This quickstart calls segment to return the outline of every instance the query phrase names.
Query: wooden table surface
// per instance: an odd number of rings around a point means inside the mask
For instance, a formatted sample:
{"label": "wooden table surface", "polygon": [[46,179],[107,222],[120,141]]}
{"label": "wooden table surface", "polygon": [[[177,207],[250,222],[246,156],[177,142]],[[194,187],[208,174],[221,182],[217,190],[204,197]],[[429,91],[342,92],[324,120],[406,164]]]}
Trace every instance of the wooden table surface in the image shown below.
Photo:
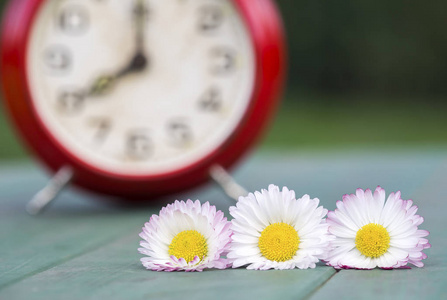
{"label": "wooden table surface", "polygon": [[[374,189],[379,184],[388,192],[401,190],[403,199],[413,199],[425,221],[421,227],[431,232],[429,238],[432,248],[427,250],[426,266],[420,269],[383,271],[336,270],[321,264],[314,269],[279,271],[252,271],[244,269],[211,270],[200,273],[159,273],[145,270],[139,262],[141,256],[137,251],[141,227],[153,213],[158,213],[161,204],[150,207],[132,208],[106,204],[82,192],[72,189],[63,192],[55,204],[40,216],[32,217],[25,213],[24,207],[29,198],[47,182],[47,176],[33,163],[1,163],[0,169],[0,299],[171,299],[180,298],[203,299],[353,299],[447,299],[447,220],[445,210],[447,206],[447,149],[428,148],[398,149],[390,151],[355,150],[347,151],[288,153],[266,152],[256,154],[235,171],[235,178],[250,191],[266,188],[271,182],[294,189],[299,197],[306,193],[319,198],[325,207],[331,210],[344,193],[354,193],[357,187]],[[227,209],[232,203],[217,187],[210,185],[168,198],[167,203],[178,199],[199,199],[203,202],[209,201],[228,214]]]}

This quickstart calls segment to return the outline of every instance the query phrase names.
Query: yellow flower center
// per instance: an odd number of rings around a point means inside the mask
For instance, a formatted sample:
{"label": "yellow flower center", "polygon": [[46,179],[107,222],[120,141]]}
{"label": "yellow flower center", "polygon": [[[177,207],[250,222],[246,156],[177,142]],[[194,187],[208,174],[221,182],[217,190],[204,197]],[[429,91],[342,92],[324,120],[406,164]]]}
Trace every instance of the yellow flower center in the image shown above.
{"label": "yellow flower center", "polygon": [[258,246],[263,256],[272,261],[283,262],[292,259],[296,253],[298,249],[300,242],[299,237],[297,231],[290,225],[282,222],[272,224],[266,227],[262,232],[258,242]]}
{"label": "yellow flower center", "polygon": [[202,260],[208,253],[208,249],[207,242],[205,238],[202,234],[195,230],[186,230],[179,233],[174,237],[169,246],[169,255],[173,255],[178,259],[183,258],[188,263],[194,260],[195,256],[197,256]]}
{"label": "yellow flower center", "polygon": [[360,251],[362,255],[373,258],[377,258],[384,254],[388,250],[390,242],[390,237],[388,232],[383,226],[378,224],[371,223],[364,226],[357,232],[355,240],[356,248]]}

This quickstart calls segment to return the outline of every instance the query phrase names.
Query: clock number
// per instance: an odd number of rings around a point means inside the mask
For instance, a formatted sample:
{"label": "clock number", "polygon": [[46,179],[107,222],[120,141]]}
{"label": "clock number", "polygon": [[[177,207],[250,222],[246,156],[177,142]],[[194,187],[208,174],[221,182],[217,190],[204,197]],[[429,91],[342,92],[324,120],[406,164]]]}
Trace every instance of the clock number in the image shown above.
{"label": "clock number", "polygon": [[65,47],[61,46],[52,46],[47,49],[44,53],[44,57],[43,57],[45,65],[51,70],[54,71],[59,72],[63,72],[68,70],[71,64],[71,57],[68,51]]}
{"label": "clock number", "polygon": [[198,27],[200,31],[205,33],[212,32],[219,28],[221,24],[222,24],[224,19],[224,15],[222,10],[219,6],[215,5],[204,5],[206,6],[202,6],[199,10],[199,20]]}
{"label": "clock number", "polygon": [[232,49],[225,47],[217,47],[212,49],[210,53],[211,55],[212,63],[211,72],[216,75],[224,75],[230,73],[235,69],[236,65],[236,53]]}
{"label": "clock number", "polygon": [[93,126],[94,126],[96,130],[94,136],[94,141],[99,143],[105,140],[111,129],[112,125],[112,123],[110,119],[103,117],[99,117],[101,118],[95,118],[91,120],[92,127]]}
{"label": "clock number", "polygon": [[219,111],[222,105],[222,101],[221,92],[215,87],[211,87],[213,88],[208,89],[202,96],[199,101],[199,108],[204,111],[209,112],[214,112]]}
{"label": "clock number", "polygon": [[66,8],[62,10],[58,18],[58,24],[62,31],[68,34],[77,35],[83,33],[88,29],[89,21],[89,17],[87,11],[83,7],[79,6],[74,6],[74,5]]}
{"label": "clock number", "polygon": [[152,147],[152,143],[149,137],[145,131],[133,131],[129,133],[126,139],[126,154],[131,158],[137,160],[143,160],[148,158],[151,153]]}
{"label": "clock number", "polygon": [[57,101],[58,107],[63,113],[71,115],[79,112],[82,110],[85,98],[85,94],[79,91],[65,91],[61,93],[60,93]]}
{"label": "clock number", "polygon": [[168,134],[174,144],[178,146],[182,146],[192,141],[193,134],[191,128],[183,121],[172,121],[167,125]]}

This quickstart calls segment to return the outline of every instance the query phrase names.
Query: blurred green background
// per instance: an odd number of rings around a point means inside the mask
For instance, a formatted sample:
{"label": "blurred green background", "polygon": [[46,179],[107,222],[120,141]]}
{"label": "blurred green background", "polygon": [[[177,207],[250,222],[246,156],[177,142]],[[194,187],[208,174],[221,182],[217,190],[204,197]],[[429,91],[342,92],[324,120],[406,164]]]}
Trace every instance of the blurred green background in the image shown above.
{"label": "blurred green background", "polygon": [[[386,0],[340,1],[305,0],[277,0],[277,4],[283,15],[289,47],[288,80],[283,103],[272,127],[262,145],[264,149],[280,149],[294,151],[310,149],[383,148],[433,146],[444,147],[447,143],[447,98],[447,35],[444,30],[447,26],[447,1]],[[27,155],[15,138],[1,108],[0,113],[0,160],[23,159]],[[1,7],[8,1],[0,0]]]}

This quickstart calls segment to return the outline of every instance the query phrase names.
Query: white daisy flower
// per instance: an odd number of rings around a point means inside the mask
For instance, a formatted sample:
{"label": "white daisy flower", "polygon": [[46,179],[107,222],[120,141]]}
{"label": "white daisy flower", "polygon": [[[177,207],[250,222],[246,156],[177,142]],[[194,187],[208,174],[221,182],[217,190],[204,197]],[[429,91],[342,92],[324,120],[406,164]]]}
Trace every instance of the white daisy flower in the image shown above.
{"label": "white daisy flower", "polygon": [[418,267],[423,267],[422,260],[428,256],[421,251],[431,247],[426,238],[430,232],[424,230],[419,230],[418,226],[423,222],[423,218],[416,214],[418,207],[414,206],[412,200],[402,200],[400,192],[390,194],[385,203],[385,190],[378,186],[373,194],[370,190],[357,189],[356,194],[344,195],[343,200],[336,203],[337,209],[328,213],[327,223],[329,224],[329,231],[337,237],[333,243],[334,248],[328,255],[327,264],[336,268],[346,268],[369,269],[377,267],[387,269],[403,267],[410,263]]}
{"label": "white daisy flower", "polygon": [[220,210],[216,212],[216,206],[210,206],[209,201],[201,205],[197,199],[195,202],[189,201],[177,201],[161,209],[159,215],[153,215],[143,228],[139,236],[143,239],[140,243],[139,253],[149,256],[141,259],[142,264],[148,269],[156,271],[201,271],[206,268],[212,268],[225,269],[229,265],[227,259],[220,257],[227,253],[231,239],[231,224]]}
{"label": "white daisy flower", "polygon": [[251,193],[246,197],[240,197],[236,207],[230,207],[230,213],[234,218],[232,222],[233,235],[228,258],[233,259],[233,268],[248,265],[246,269],[256,269],[263,270],[272,269],[315,268],[317,262],[327,254],[329,243],[331,236],[328,232],[328,226],[322,218],[327,214],[327,210],[320,206],[317,198],[312,199],[307,195],[295,200],[295,192],[284,187],[281,192],[276,185],[270,185],[268,189],[260,192]]}

